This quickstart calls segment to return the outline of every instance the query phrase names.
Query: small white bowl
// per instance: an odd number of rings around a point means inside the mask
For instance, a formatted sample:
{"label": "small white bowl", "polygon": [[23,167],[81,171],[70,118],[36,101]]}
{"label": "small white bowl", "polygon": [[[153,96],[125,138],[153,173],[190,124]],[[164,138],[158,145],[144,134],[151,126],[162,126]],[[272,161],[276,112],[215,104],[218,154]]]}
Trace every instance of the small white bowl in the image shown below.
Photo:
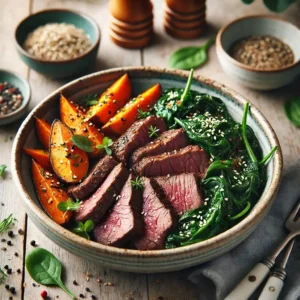
{"label": "small white bowl", "polygon": [[[272,16],[248,16],[236,20],[223,27],[219,32],[216,39],[216,43],[217,55],[225,73],[231,76],[240,84],[258,90],[270,90],[282,87],[294,81],[299,74],[300,76],[300,30],[292,24],[279,18]],[[295,57],[295,62],[291,65],[280,69],[272,70],[258,70],[237,61],[228,54],[229,50],[234,43],[243,38],[250,36],[263,36],[265,35],[269,35],[279,39],[291,47]]]}
{"label": "small white bowl", "polygon": [[23,117],[28,113],[27,109],[30,101],[31,95],[31,90],[28,81],[20,75],[7,70],[1,69],[0,70],[0,83],[6,81],[19,89],[23,97],[23,100],[21,106],[16,110],[10,113],[3,116],[0,116],[0,126],[6,125],[10,123],[14,122],[22,117]]}

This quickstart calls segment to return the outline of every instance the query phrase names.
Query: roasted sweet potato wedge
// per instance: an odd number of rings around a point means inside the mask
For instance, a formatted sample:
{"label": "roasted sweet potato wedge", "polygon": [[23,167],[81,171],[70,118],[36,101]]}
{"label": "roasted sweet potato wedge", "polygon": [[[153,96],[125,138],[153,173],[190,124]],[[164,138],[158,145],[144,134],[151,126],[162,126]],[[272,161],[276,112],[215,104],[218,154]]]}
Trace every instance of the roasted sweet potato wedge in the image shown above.
{"label": "roasted sweet potato wedge", "polygon": [[52,168],[48,151],[40,149],[25,148],[23,150],[26,154],[32,158],[39,164],[43,167],[49,170],[53,169]]}
{"label": "roasted sweet potato wedge", "polygon": [[49,170],[45,169],[38,163],[34,160],[32,160],[32,175],[35,188],[37,195],[42,206],[48,214],[56,223],[61,224],[68,223],[72,216],[72,212],[62,212],[57,208],[57,204],[63,201],[67,201],[69,197],[67,193],[62,189],[58,178],[52,173]]}
{"label": "roasted sweet potato wedge", "polygon": [[88,137],[92,143],[93,147],[93,152],[87,153],[91,157],[99,157],[105,152],[96,148],[96,145],[102,144],[104,136],[96,126],[90,121],[85,118],[84,113],[80,109],[78,105],[69,101],[61,94],[60,99],[60,113],[61,121],[65,123],[69,127],[70,127],[74,134],[82,135]]}
{"label": "roasted sweet potato wedge", "polygon": [[89,163],[87,153],[75,146],[71,140],[73,134],[70,128],[63,123],[59,120],[54,120],[54,121],[51,127],[50,144],[50,161],[53,169],[56,174],[59,178],[65,182],[70,183],[76,183],[82,180],[86,175],[88,171]]}
{"label": "roasted sweet potato wedge", "polygon": [[51,125],[45,121],[36,117],[35,116],[36,124],[36,129],[37,135],[40,141],[44,148],[48,150],[50,147],[50,135]]}
{"label": "roasted sweet potato wedge", "polygon": [[112,118],[102,127],[102,132],[106,135],[114,135],[118,136],[124,133],[137,119],[139,109],[142,111],[148,111],[157,101],[161,95],[162,90],[160,84],[156,84],[156,85],[152,87],[137,97],[133,99],[129,102]]}
{"label": "roasted sweet potato wedge", "polygon": [[132,89],[130,80],[128,74],[126,74],[121,77],[106,90],[100,97],[97,104],[90,107],[86,115],[89,119],[95,122],[96,124],[101,126],[108,122],[110,118],[114,116],[118,110],[124,106],[130,99],[132,94]]}

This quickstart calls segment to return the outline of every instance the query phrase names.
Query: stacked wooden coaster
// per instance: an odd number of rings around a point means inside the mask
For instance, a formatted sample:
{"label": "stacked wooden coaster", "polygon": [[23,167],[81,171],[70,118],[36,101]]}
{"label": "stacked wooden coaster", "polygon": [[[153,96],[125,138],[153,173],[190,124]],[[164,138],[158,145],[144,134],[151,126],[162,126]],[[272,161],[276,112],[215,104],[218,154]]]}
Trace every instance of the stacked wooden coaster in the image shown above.
{"label": "stacked wooden coaster", "polygon": [[141,48],[146,46],[150,42],[153,35],[153,6],[150,0],[110,0],[110,10],[111,14],[110,27],[110,36],[113,41],[118,45],[125,48]]}
{"label": "stacked wooden coaster", "polygon": [[205,30],[206,26],[206,6],[205,4],[206,0],[187,0],[183,1],[173,0],[165,0],[164,25],[166,32],[172,36],[176,38],[183,39],[191,39],[199,37]]}

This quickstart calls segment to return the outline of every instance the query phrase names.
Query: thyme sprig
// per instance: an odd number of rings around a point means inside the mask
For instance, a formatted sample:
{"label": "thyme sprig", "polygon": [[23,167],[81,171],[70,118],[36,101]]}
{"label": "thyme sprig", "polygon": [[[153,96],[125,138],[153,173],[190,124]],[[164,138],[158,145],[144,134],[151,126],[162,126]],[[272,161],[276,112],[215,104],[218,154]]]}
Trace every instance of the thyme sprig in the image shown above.
{"label": "thyme sprig", "polygon": [[150,125],[149,128],[148,134],[150,138],[153,137],[157,137],[158,135],[159,129],[157,127]]}
{"label": "thyme sprig", "polygon": [[131,186],[137,190],[141,190],[143,189],[143,185],[142,180],[138,175],[135,179],[136,180],[131,180]]}

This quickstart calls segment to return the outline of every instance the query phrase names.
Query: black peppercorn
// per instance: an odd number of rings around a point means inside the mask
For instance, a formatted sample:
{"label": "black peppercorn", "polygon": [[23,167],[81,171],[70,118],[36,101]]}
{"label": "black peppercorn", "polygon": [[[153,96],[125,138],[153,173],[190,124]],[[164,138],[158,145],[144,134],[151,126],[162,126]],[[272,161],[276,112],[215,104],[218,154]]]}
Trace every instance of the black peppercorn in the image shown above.
{"label": "black peppercorn", "polygon": [[90,289],[87,287],[84,289],[88,292],[90,292]]}
{"label": "black peppercorn", "polygon": [[80,298],[84,298],[84,295],[82,294],[79,295]]}
{"label": "black peppercorn", "polygon": [[78,284],[76,280],[73,280],[73,284],[75,285],[79,285]]}
{"label": "black peppercorn", "polygon": [[13,245],[11,241],[9,240],[8,242],[7,240],[7,244],[8,246],[12,246]]}
{"label": "black peppercorn", "polygon": [[8,273],[9,275],[12,274],[12,269],[10,267],[7,271],[7,275]]}
{"label": "black peppercorn", "polygon": [[17,273],[20,274],[21,272],[21,270],[19,269],[17,269]]}
{"label": "black peppercorn", "polygon": [[19,229],[18,232],[20,235],[23,235],[24,233],[22,229]]}
{"label": "black peppercorn", "polygon": [[1,242],[6,242],[6,240],[7,239],[3,238],[2,237]]}
{"label": "black peppercorn", "polygon": [[7,289],[9,289],[9,285],[7,283],[5,286],[5,289],[9,290]]}
{"label": "black peppercorn", "polygon": [[5,265],[4,268],[5,269],[7,270],[9,267],[8,265]]}
{"label": "black peppercorn", "polygon": [[30,245],[34,247],[35,245],[36,247],[36,243],[35,240],[32,240],[30,243]]}
{"label": "black peppercorn", "polygon": [[17,258],[19,256],[17,252],[14,253],[14,254]]}
{"label": "black peppercorn", "polygon": [[9,290],[13,295],[14,293],[15,295],[16,291],[14,287],[10,287]]}
{"label": "black peppercorn", "polygon": [[90,297],[94,300],[96,300],[98,298],[94,295],[93,295]]}
{"label": "black peppercorn", "polygon": [[14,235],[13,231],[9,230],[11,231],[8,231],[8,236],[12,238]]}

